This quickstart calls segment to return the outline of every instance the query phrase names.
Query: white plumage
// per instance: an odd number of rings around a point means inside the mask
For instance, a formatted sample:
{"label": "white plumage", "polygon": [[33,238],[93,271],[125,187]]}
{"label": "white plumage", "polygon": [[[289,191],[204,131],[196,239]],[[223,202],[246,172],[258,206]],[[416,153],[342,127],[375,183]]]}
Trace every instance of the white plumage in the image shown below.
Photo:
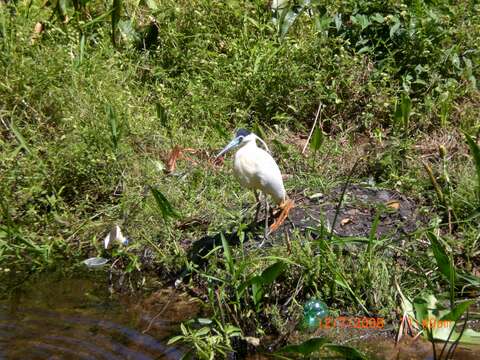
{"label": "white plumage", "polygon": [[[239,147],[234,158],[234,174],[242,186],[253,191],[258,203],[254,221],[256,222],[260,208],[260,203],[257,191],[258,189],[265,194],[265,231],[264,240],[268,235],[268,206],[267,195],[271,196],[275,204],[282,206],[286,200],[287,197],[279,167],[273,158],[268,152],[268,148],[264,141],[255,134],[243,129],[237,131],[235,138],[216,156],[219,157],[234,147]],[[265,146],[265,150],[257,146],[257,139]]]}
{"label": "white plumage", "polygon": [[234,174],[242,186],[252,190],[260,190],[265,194],[270,195],[276,204],[279,205],[285,200],[286,194],[280,170],[277,164],[271,155],[263,149],[256,145],[256,134],[251,134],[245,136],[240,144],[240,149],[236,152],[234,160]]}

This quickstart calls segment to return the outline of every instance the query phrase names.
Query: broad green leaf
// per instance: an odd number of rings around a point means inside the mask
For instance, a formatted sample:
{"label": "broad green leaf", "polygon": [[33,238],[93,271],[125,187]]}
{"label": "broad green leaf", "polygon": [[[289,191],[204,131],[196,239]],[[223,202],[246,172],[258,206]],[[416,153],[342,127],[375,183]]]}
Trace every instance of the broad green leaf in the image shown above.
{"label": "broad green leaf", "polygon": [[429,315],[428,309],[429,309],[428,303],[425,299],[421,297],[418,297],[413,300],[413,307],[415,315],[415,319],[419,322],[423,322],[421,320],[428,319]]}
{"label": "broad green leaf", "polygon": [[449,312],[441,317],[441,320],[447,320],[456,321],[460,319],[460,318],[464,313],[471,305],[475,303],[474,299],[469,301],[465,301],[459,304],[455,307]]}
{"label": "broad green leaf", "polygon": [[340,31],[340,30],[342,26],[342,15],[340,14],[336,14],[334,18],[335,25],[337,32]]}
{"label": "broad green leaf", "polygon": [[311,144],[310,145],[312,149],[313,149],[315,153],[320,149],[323,143],[324,138],[323,133],[320,127],[318,126],[317,126],[314,131],[313,135],[312,136]]}
{"label": "broad green leaf", "polygon": [[240,336],[242,332],[241,329],[230,324],[228,324],[225,326],[224,333],[230,336]]}
{"label": "broad green leaf", "polygon": [[256,276],[251,279],[252,291],[252,297],[255,305],[259,304],[263,297],[264,292],[263,291],[263,285],[261,277],[257,276]]}
{"label": "broad green leaf", "polygon": [[81,35],[79,49],[79,57],[78,61],[80,65],[83,61],[85,50],[85,33],[82,33]]}
{"label": "broad green leaf", "polygon": [[211,319],[207,318],[199,318],[198,317],[197,322],[203,325],[208,325],[212,324],[213,321]]}
{"label": "broad green leaf", "polygon": [[451,260],[437,238],[436,235],[431,232],[428,232],[427,235],[430,239],[432,250],[434,254],[435,259],[440,271],[449,282],[456,282],[456,275],[455,270],[451,261]]}
{"label": "broad green leaf", "polygon": [[281,261],[275,263],[264,270],[260,276],[260,279],[263,285],[267,285],[273,283],[278,276],[282,273],[283,273],[286,267],[286,264]]}
{"label": "broad green leaf", "polygon": [[382,23],[384,22],[384,18],[381,14],[377,13],[376,13],[370,17],[370,19],[376,21],[378,23]]}
{"label": "broad green leaf", "polygon": [[287,34],[290,28],[293,24],[297,18],[306,8],[304,3],[296,6],[291,6],[287,7],[281,11],[281,15],[279,21],[279,36],[282,38]]}
{"label": "broad green leaf", "polygon": [[167,345],[170,345],[175,343],[183,339],[184,338],[183,335],[181,335],[173,337],[168,340]]}
{"label": "broad green leaf", "polygon": [[294,345],[288,345],[282,348],[277,352],[281,353],[291,353],[305,355],[309,355],[319,350],[329,342],[329,339],[316,337],[308,340],[300,344]]}
{"label": "broad green leaf", "polygon": [[196,331],[195,330],[195,335],[198,336],[204,336],[210,333],[210,328],[208,327],[202,327],[202,328]]}

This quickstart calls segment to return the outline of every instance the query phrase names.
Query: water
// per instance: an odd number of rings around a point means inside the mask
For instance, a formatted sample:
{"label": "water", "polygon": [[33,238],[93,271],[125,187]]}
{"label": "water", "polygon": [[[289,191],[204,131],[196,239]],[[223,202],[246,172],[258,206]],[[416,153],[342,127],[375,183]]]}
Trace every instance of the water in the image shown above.
{"label": "water", "polygon": [[192,316],[196,307],[177,294],[169,290],[152,294],[148,297],[110,295],[107,274],[96,272],[93,274],[66,277],[58,274],[43,275],[14,286],[15,280],[10,284],[8,293],[0,294],[0,359],[104,359],[108,360],[127,359],[179,359],[183,355],[180,349],[166,345],[169,337],[176,332],[180,321]]}
{"label": "water", "polygon": [[[145,295],[129,295],[111,294],[109,290],[108,274],[101,271],[67,275],[56,273],[36,276],[25,281],[17,276],[0,280],[0,360],[14,360],[101,359],[110,360],[133,359],[145,360],[152,359],[181,359],[182,349],[166,345],[170,337],[178,333],[178,325],[181,321],[197,317],[199,310],[199,304],[171,289],[165,289]],[[319,330],[310,336],[327,336],[334,342],[357,347],[372,359],[433,360],[430,344],[420,339],[414,340],[406,336],[399,345],[395,346],[392,333],[380,331],[353,329],[338,329]],[[480,359],[480,347],[458,348],[454,359],[463,360]],[[252,356],[248,359],[267,359],[259,355]]]}

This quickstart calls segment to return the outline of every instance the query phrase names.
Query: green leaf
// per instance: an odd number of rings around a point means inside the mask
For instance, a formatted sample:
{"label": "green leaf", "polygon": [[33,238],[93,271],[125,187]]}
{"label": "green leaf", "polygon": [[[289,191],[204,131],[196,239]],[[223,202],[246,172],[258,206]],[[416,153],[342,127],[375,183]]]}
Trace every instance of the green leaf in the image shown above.
{"label": "green leaf", "polygon": [[465,301],[459,304],[455,307],[449,312],[441,317],[441,320],[443,320],[458,321],[460,318],[464,313],[471,305],[475,303],[475,300],[468,300],[470,301]]}
{"label": "green leaf", "polygon": [[261,138],[262,140],[267,139],[267,137],[261,125],[256,122],[255,121],[253,128],[253,132]]}
{"label": "green leaf", "polygon": [[134,28],[131,21],[129,20],[120,20],[118,23],[118,28],[123,37],[129,42],[131,43],[135,43],[135,42],[140,40],[140,38],[137,32]]}
{"label": "green leaf", "polygon": [[154,0],[145,0],[146,5],[147,5],[150,10],[158,10],[159,7],[158,6],[156,1]]}
{"label": "green leaf", "polygon": [[286,264],[281,261],[279,261],[270,266],[264,270],[260,276],[261,281],[263,285],[267,285],[273,283],[278,276],[282,273],[283,273],[286,267]]}
{"label": "green leaf", "polygon": [[27,153],[31,153],[31,152],[24,137],[16,127],[12,121],[10,125],[11,130],[13,133],[19,144],[20,148],[25,150]]}
{"label": "green leaf", "polygon": [[110,129],[112,146],[112,147],[115,152],[118,148],[118,145],[120,141],[121,134],[121,130],[119,126],[117,117],[116,113],[113,108],[109,103],[106,107],[106,110]]}
{"label": "green leaf", "polygon": [[263,297],[264,292],[263,291],[263,285],[262,280],[260,276],[256,276],[251,279],[252,291],[252,297],[255,305],[259,304]]}
{"label": "green leaf", "polygon": [[155,106],[157,117],[160,121],[161,125],[166,128],[168,128],[168,117],[166,109],[159,103],[156,103]]}
{"label": "green leaf", "polygon": [[165,222],[167,222],[169,218],[177,218],[181,216],[173,209],[173,208],[169,202],[163,194],[157,189],[150,186],[150,189],[155,199],[159,209],[163,217]]}
{"label": "green leaf", "polygon": [[305,4],[300,5],[292,6],[287,7],[281,11],[281,15],[279,21],[279,36],[282,38],[287,34],[290,28],[293,24],[297,18],[305,9]]}
{"label": "green leaf", "polygon": [[210,333],[210,328],[208,327],[202,327],[202,328],[196,331],[195,330],[195,335],[198,336],[204,336]]}
{"label": "green leaf", "polygon": [[370,19],[376,21],[378,23],[382,23],[384,22],[384,18],[381,14],[377,13],[376,13],[370,17]]}
{"label": "green leaf", "polygon": [[342,345],[330,344],[326,344],[325,347],[337,353],[342,355],[344,359],[349,360],[369,360],[366,356],[356,349],[352,347]]}
{"label": "green leaf", "polygon": [[431,232],[428,232],[427,235],[430,239],[432,250],[434,254],[435,259],[440,271],[449,282],[455,282],[456,276],[455,269],[451,260],[437,238],[436,235]]}
{"label": "green leaf", "polygon": [[323,133],[320,127],[318,126],[317,126],[314,131],[310,145],[312,149],[313,149],[315,153],[320,149],[323,143],[324,138]]}
{"label": "green leaf", "polygon": [[318,351],[330,341],[326,338],[315,337],[308,340],[300,344],[294,345],[288,345],[282,348],[277,352],[282,353],[292,353],[296,354],[309,355],[314,352]]}
{"label": "green leaf", "polygon": [[228,269],[229,273],[233,276],[235,275],[235,270],[233,260],[228,242],[225,237],[223,233],[221,233],[221,239],[224,252],[224,257],[227,264]]}
{"label": "green leaf", "polygon": [[478,190],[480,193],[480,148],[479,146],[471,136],[467,134],[465,134],[466,140],[472,154],[474,162],[476,169],[478,185]]}
{"label": "green leaf", "polygon": [[390,28],[390,32],[389,34],[391,39],[396,34],[399,29],[401,24],[399,23],[401,22],[395,22],[393,26]]}
{"label": "green leaf", "polygon": [[411,100],[409,96],[403,93],[401,97],[401,108],[403,120],[404,127],[406,128],[408,127],[408,123],[411,113],[412,104]]}
{"label": "green leaf", "polygon": [[170,345],[175,343],[183,339],[184,338],[183,335],[178,335],[180,336],[175,336],[169,339],[167,343],[167,345]]}
{"label": "green leaf", "polygon": [[78,62],[80,65],[83,61],[85,50],[85,35],[83,32],[81,35],[80,41],[79,52],[79,57]]}
{"label": "green leaf", "polygon": [[335,25],[337,32],[340,31],[340,30],[342,26],[342,15],[337,13],[334,18]]}
{"label": "green leaf", "polygon": [[419,322],[423,322],[423,319],[428,319],[429,315],[428,310],[428,303],[425,299],[421,297],[418,297],[413,300],[413,307],[415,315],[415,319]]}

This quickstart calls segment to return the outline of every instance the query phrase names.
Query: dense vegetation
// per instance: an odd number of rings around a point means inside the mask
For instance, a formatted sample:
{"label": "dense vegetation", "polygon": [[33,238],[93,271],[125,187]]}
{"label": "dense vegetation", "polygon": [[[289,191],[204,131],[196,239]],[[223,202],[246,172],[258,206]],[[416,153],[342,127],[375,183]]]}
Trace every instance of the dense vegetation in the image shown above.
{"label": "dense vegetation", "polygon": [[[333,311],[398,318],[399,298],[395,282],[408,297],[431,292],[440,297],[447,291],[450,301],[468,296],[460,284],[448,280],[429,244],[436,243],[467,282],[472,295],[478,290],[480,185],[480,156],[473,162],[480,131],[478,78],[480,59],[480,6],[474,1],[367,1],[359,0],[299,2],[275,13],[266,1],[165,0],[125,1],[34,1],[0,2],[0,270],[45,270],[63,259],[78,260],[97,255],[117,257],[116,267],[129,272],[153,270],[170,279],[189,270],[183,286],[210,300],[219,338],[191,335],[195,330],[184,328],[186,339],[205,351],[229,351],[228,334],[237,334],[227,323],[240,327],[246,337],[285,333],[309,296],[323,298]],[[372,179],[377,186],[398,190],[415,200],[427,217],[423,228],[399,242],[370,237],[368,251],[347,252],[343,242],[330,243],[328,236],[315,240],[301,233],[288,245],[281,241],[264,250],[247,243],[235,247],[224,242],[207,255],[203,266],[196,265],[186,256],[192,240],[229,228],[248,238],[244,225],[253,215],[253,195],[241,189],[227,168],[214,165],[210,159],[238,127],[252,128],[266,139],[287,178],[288,192],[324,193],[345,182],[356,162],[350,182]],[[132,241],[128,247],[105,253],[102,239],[116,222]],[[320,105],[315,147],[302,156],[302,148]],[[170,173],[168,159],[175,146],[186,148]],[[400,257],[385,256],[385,244]],[[271,285],[279,275],[283,281]]]}

